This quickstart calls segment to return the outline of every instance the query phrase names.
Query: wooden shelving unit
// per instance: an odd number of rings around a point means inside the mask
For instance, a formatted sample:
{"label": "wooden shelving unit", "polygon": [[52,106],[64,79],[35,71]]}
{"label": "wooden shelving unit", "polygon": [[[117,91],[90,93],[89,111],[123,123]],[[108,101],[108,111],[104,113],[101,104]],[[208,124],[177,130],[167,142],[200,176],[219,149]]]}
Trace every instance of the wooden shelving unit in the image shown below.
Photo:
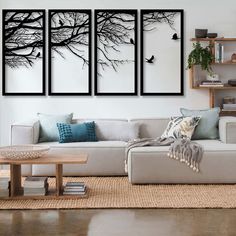
{"label": "wooden shelving unit", "polygon": [[[195,74],[196,66],[193,66],[190,70],[189,68],[190,88],[192,89],[196,89],[209,90],[209,104],[210,108],[213,108],[215,105],[215,95],[217,91],[222,90],[236,90],[236,87],[225,84],[224,87],[215,87],[211,86],[205,87],[200,87],[199,84],[196,84]],[[222,37],[220,38],[191,38],[190,41],[195,42],[209,42],[209,43],[212,47],[212,53],[214,57],[215,55],[215,42],[235,42],[236,44],[236,38],[226,38]],[[212,62],[212,65],[218,66],[231,65],[233,66],[236,65],[236,63],[230,61],[226,61],[222,63],[218,63]],[[221,114],[219,115],[226,116],[224,115],[236,116],[236,111],[221,111]]]}

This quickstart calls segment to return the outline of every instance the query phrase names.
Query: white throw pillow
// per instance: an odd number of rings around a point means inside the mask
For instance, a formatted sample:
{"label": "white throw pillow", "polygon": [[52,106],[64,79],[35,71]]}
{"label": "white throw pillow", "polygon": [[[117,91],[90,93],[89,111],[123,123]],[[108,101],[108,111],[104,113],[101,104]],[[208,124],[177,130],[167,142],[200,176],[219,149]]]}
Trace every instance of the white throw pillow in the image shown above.
{"label": "white throw pillow", "polygon": [[172,117],[170,121],[167,126],[166,130],[164,132],[161,137],[164,138],[172,138],[176,139],[181,138],[187,138],[191,139],[192,136],[196,126],[197,126],[200,120],[200,117],[184,117],[180,116],[182,117]]}
{"label": "white throw pillow", "polygon": [[139,138],[139,123],[132,122],[127,122],[109,121],[105,121],[103,122],[96,122],[96,134],[99,141],[126,141],[133,140]]}

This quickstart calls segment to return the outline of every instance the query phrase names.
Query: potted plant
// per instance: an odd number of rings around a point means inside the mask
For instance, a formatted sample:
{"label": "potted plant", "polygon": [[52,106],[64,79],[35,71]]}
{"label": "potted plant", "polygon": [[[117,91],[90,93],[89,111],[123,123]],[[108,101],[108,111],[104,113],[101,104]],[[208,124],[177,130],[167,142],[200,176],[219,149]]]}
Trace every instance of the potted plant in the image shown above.
{"label": "potted plant", "polygon": [[206,47],[202,47],[200,43],[198,42],[194,43],[193,44],[193,49],[190,53],[188,57],[188,69],[189,69],[194,65],[200,65],[202,70],[206,70],[207,71],[209,75],[213,75],[213,70],[212,72],[211,64],[214,59],[214,56],[213,56],[211,51],[212,47],[210,44]]}

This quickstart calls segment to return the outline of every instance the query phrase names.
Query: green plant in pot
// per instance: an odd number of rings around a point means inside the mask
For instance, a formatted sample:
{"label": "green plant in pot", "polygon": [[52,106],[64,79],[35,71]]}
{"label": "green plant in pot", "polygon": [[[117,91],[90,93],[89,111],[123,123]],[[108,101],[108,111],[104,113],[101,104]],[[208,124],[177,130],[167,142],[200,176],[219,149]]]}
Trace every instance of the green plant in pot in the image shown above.
{"label": "green plant in pot", "polygon": [[206,47],[202,47],[202,45],[198,42],[194,43],[193,44],[193,49],[190,53],[188,57],[188,64],[187,68],[189,69],[192,68],[193,65],[200,65],[202,70],[206,70],[209,75],[213,75],[213,71],[211,65],[212,61],[214,60],[214,56],[213,56],[211,51],[212,47],[210,44]]}

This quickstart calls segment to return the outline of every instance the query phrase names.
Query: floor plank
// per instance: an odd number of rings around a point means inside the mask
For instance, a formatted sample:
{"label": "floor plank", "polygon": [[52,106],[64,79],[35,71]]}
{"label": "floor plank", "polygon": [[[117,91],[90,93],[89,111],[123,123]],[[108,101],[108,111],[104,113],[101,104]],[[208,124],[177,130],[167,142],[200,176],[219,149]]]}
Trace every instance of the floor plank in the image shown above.
{"label": "floor plank", "polygon": [[0,236],[15,235],[22,235],[26,236],[41,235],[49,236],[47,235],[90,236],[131,236],[135,235],[154,236],[205,236],[217,235],[224,236],[231,236],[236,235],[236,209],[135,209],[126,210],[118,209],[103,210],[98,209],[94,210],[7,210],[0,211]]}

